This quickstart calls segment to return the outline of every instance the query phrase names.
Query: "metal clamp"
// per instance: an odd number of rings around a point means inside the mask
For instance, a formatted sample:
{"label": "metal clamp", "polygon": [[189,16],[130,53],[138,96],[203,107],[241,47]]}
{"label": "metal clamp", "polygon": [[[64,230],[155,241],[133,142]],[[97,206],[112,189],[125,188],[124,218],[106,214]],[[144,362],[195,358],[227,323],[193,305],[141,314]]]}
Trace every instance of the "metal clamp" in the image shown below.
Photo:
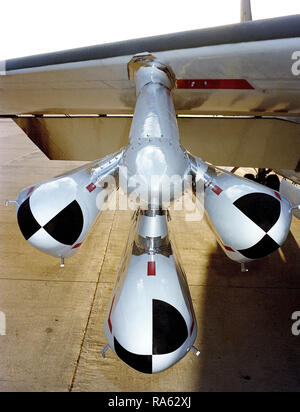
{"label": "metal clamp", "polygon": [[241,263],[241,272],[243,273],[247,273],[249,271],[246,267],[245,263]]}
{"label": "metal clamp", "polygon": [[103,349],[101,353],[102,353],[103,360],[104,359],[106,359],[106,355],[105,357],[106,352],[110,349],[110,345],[108,345],[110,344],[106,345],[104,349]]}
{"label": "metal clamp", "polygon": [[176,76],[171,68],[165,64],[157,60],[155,56],[148,52],[143,52],[145,53],[140,53],[133,56],[129,63],[127,67],[128,71],[128,77],[130,81],[135,81],[135,73],[142,67],[149,67],[154,66],[158,69],[164,72],[168,78],[170,82],[171,88],[174,88],[176,80]]}
{"label": "metal clamp", "polygon": [[17,201],[13,200],[6,200],[5,204],[6,206],[6,207],[10,204],[14,204],[18,205]]}
{"label": "metal clamp", "polygon": [[199,356],[201,352],[193,345],[191,348],[196,354],[196,356]]}

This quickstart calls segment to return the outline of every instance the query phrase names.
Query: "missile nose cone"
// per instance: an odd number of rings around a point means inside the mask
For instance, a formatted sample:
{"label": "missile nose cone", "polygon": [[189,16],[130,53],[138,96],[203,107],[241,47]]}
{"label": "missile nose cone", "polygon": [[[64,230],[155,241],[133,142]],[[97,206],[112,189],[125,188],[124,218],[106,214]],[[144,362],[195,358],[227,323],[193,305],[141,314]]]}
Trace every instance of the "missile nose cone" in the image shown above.
{"label": "missile nose cone", "polygon": [[238,250],[242,255],[249,259],[256,259],[264,257],[278,249],[284,241],[288,233],[291,221],[289,214],[285,210],[287,206],[282,200],[280,196],[277,192],[273,192],[277,197],[264,193],[250,193],[243,196],[236,200],[233,204],[242,214],[248,218],[250,223],[255,225],[261,231],[261,235],[257,242],[252,246],[248,248]]}
{"label": "missile nose cone", "polygon": [[278,192],[272,189],[259,184],[225,172],[221,172],[218,176],[212,176],[213,182],[205,194],[205,210],[213,229],[216,234],[220,244],[227,256],[231,259],[238,262],[243,263],[253,260],[262,258],[276,251],[284,242],[289,232],[291,222],[290,201]]}
{"label": "missile nose cone", "polygon": [[172,366],[186,355],[196,339],[197,329],[193,306],[186,278],[177,255],[168,236],[167,220],[167,212],[159,210],[139,211],[132,225],[134,239],[129,235],[124,262],[121,267],[112,296],[105,323],[105,335],[110,346],[121,360],[131,367],[140,372],[151,374],[160,372]]}
{"label": "missile nose cone", "polygon": [[[114,339],[114,346],[116,354],[127,364],[140,372],[147,373],[158,373],[170,367],[181,359],[187,353],[188,349],[191,345],[187,325],[181,313],[175,307],[168,303],[157,299],[153,299],[152,306],[153,320],[148,324],[138,325],[132,313],[130,323],[136,325],[135,331],[134,335],[122,331],[122,337],[126,336],[126,344],[122,345],[115,335]],[[152,342],[147,342],[145,336],[152,336]],[[137,349],[128,350],[129,347]],[[143,353],[136,353],[138,350]]]}
{"label": "missile nose cone", "polygon": [[[17,216],[20,229],[26,240],[30,239],[33,236],[41,229],[48,233],[56,241],[66,245],[72,245],[78,238],[81,232],[83,224],[83,215],[80,207],[77,201],[73,201],[60,211],[54,216],[49,213],[48,222],[44,225],[39,223],[31,209],[30,198],[28,198],[19,208]],[[44,209],[44,214],[47,215],[47,209]]]}
{"label": "missile nose cone", "polygon": [[115,351],[119,358],[129,366],[138,371],[147,374],[152,374],[161,372],[171,367],[186,355],[186,353],[190,350],[190,346],[186,344],[182,347],[171,353],[162,355],[157,355],[137,354],[129,351],[120,344],[116,338],[114,338],[114,347]]}
{"label": "missile nose cone", "polygon": [[175,307],[168,303],[160,300],[154,299],[153,302],[153,355],[162,355],[171,353],[175,351],[184,343],[188,336],[188,331],[186,323],[181,313]]}
{"label": "missile nose cone", "polygon": [[236,200],[233,204],[245,215],[262,229],[267,232],[273,227],[279,218],[281,208],[278,199],[268,194],[264,193],[251,193],[243,196]]}
{"label": "missile nose cone", "polygon": [[21,231],[25,239],[28,240],[32,235],[38,231],[41,227],[36,220],[33,215],[30,208],[30,198],[27,198],[21,205],[18,210],[17,215],[18,223]]}
{"label": "missile nose cone", "polygon": [[[118,174],[118,166],[122,156],[122,150],[103,159],[99,159],[66,173],[22,190],[19,194],[17,200],[17,218],[22,234],[31,245],[52,256],[62,258],[70,257],[78,251],[89,229],[111,193],[117,189],[115,178]],[[104,188],[106,182],[112,186],[108,189]]]}
{"label": "missile nose cone", "polygon": [[138,354],[131,352],[126,349],[120,344],[116,338],[114,338],[114,348],[116,353],[121,360],[131,367],[140,372],[148,374],[152,374],[152,355]]}
{"label": "missile nose cone", "polygon": [[34,246],[43,251],[58,257],[63,248],[69,248],[74,244],[80,236],[84,225],[84,219],[81,207],[75,198],[76,194],[74,190],[70,190],[70,182],[50,182],[43,184],[35,189],[21,204],[17,211],[17,218],[20,229],[25,239]]}

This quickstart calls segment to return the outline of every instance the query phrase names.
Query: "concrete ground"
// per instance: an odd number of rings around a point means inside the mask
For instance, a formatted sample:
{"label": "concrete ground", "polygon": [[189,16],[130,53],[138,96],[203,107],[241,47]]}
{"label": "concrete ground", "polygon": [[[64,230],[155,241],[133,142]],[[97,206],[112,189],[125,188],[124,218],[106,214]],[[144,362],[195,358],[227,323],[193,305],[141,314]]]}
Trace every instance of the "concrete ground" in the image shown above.
{"label": "concrete ground", "polygon": [[107,352],[107,360],[102,359],[101,350],[106,344],[103,330],[106,311],[130,223],[130,212],[106,211],[101,214],[77,255],[66,261],[66,268],[60,268],[59,261],[36,250],[24,240],[17,225],[14,205],[5,208],[5,199],[14,199],[22,188],[76,167],[78,162],[49,161],[10,120],[0,120],[0,319],[6,318],[6,335],[0,326],[0,391],[236,391],[300,391],[300,338],[292,335],[292,314],[300,309],[300,222],[294,219],[286,244],[271,256],[249,264],[249,273],[241,274],[239,265],[232,262],[224,255],[204,220],[200,222],[188,222],[181,211],[174,213],[172,227],[189,282],[198,324],[198,336],[195,344],[202,352],[198,358],[191,352],[171,369],[156,375],[142,375],[122,363],[112,351]]}

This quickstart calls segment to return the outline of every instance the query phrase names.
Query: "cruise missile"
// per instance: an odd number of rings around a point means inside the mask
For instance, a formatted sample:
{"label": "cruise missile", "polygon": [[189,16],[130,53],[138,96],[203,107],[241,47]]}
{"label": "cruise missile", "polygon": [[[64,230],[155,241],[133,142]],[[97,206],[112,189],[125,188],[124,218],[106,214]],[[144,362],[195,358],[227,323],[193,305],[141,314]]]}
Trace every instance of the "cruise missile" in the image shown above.
{"label": "cruise missile", "polygon": [[17,197],[16,204],[17,219],[21,231],[25,239],[33,246],[42,251],[55,257],[65,258],[74,255],[81,245],[87,233],[106,201],[109,194],[118,187],[113,183],[118,181],[118,167],[122,154],[122,150],[103,159],[97,160],[77,169],[36,185],[30,186],[22,190]]}
{"label": "cruise missile", "polygon": [[204,187],[204,210],[209,224],[216,236],[218,243],[229,258],[240,263],[244,263],[264,257],[277,250],[285,241],[289,232],[292,218],[292,206],[289,200],[282,193],[255,182],[233,174],[208,164],[199,159],[194,159],[190,155],[194,180],[193,191],[199,197],[201,191],[197,192],[197,187]]}
{"label": "cruise missile", "polygon": [[138,371],[150,374],[160,372],[170,367],[184,357],[193,347],[197,332],[197,325],[191,297],[185,274],[180,263],[179,256],[169,238],[167,219],[167,212],[160,210],[140,210],[135,215],[125,251],[122,258],[115,286],[108,309],[105,324],[105,334],[109,345],[121,360]]}

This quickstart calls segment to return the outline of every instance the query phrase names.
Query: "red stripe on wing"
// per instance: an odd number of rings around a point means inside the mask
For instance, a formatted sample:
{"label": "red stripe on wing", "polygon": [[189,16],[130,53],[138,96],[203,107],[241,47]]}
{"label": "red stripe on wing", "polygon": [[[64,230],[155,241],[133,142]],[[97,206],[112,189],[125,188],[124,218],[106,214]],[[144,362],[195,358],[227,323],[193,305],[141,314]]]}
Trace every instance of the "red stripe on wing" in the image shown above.
{"label": "red stripe on wing", "polygon": [[252,90],[254,89],[248,81],[244,79],[178,79],[176,83],[177,89],[214,89],[225,90],[229,89]]}

